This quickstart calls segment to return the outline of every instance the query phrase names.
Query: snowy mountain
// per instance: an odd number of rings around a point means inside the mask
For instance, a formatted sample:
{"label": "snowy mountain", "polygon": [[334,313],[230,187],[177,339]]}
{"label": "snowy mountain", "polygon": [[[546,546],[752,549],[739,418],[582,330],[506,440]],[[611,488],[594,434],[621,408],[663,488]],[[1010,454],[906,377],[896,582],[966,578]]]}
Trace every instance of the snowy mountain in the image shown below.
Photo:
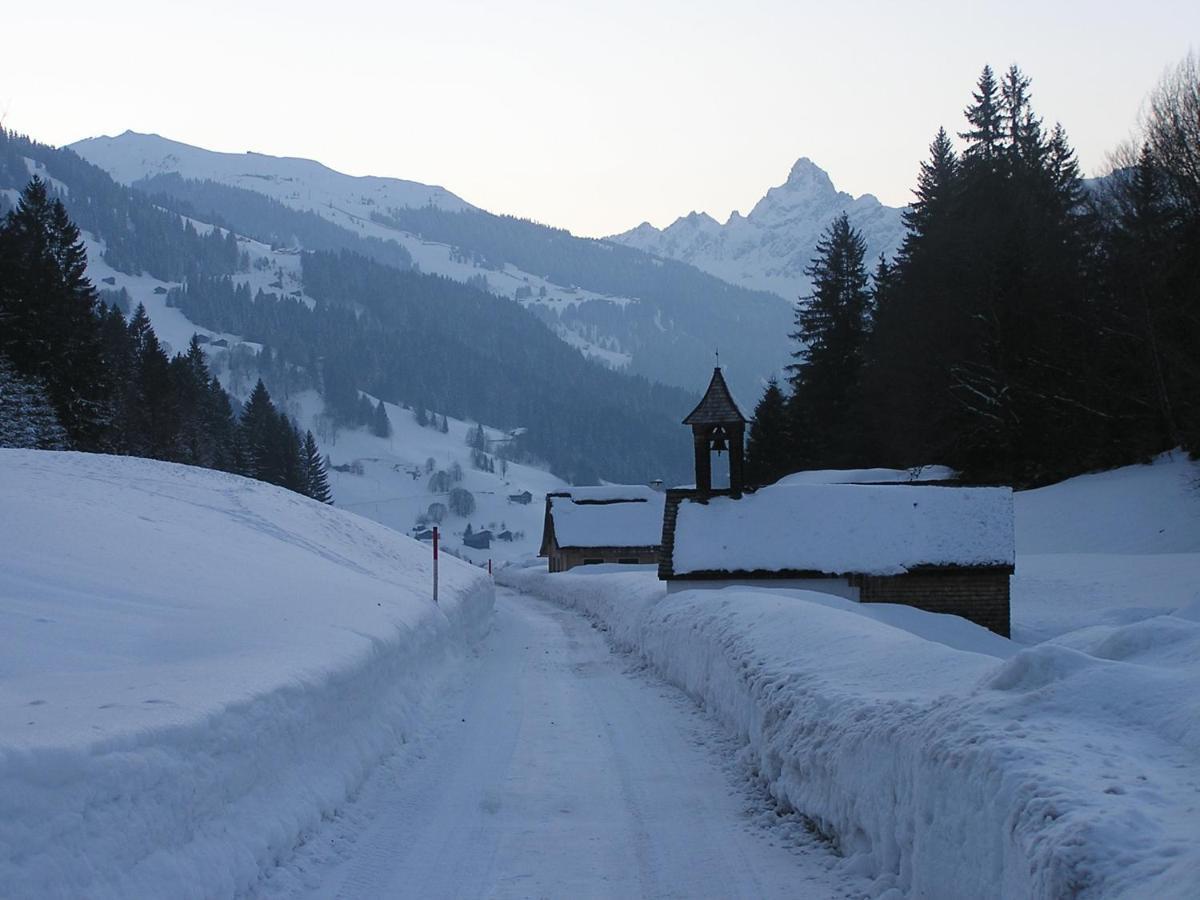
{"label": "snowy mountain", "polygon": [[806,157],[795,162],[785,183],[770,189],[746,217],[735,210],[723,225],[704,212],[693,212],[661,230],[646,222],[609,240],[666,258],[683,261],[724,280],[750,288],[771,291],[791,301],[810,292],[810,283],[803,270],[812,260],[820,235],[833,219],[844,211],[866,240],[868,267],[882,254],[889,257],[898,250],[904,230],[900,209],[885,206],[869,193],[856,198],[835,188],[827,173]]}
{"label": "snowy mountain", "polygon": [[[509,444],[515,458],[540,460],[561,477],[586,484],[600,477],[621,481],[682,477],[686,455],[677,420],[694,402],[694,394],[615,371],[588,359],[553,334],[530,310],[458,282],[418,272],[378,251],[399,244],[364,239],[309,212],[296,211],[262,194],[219,185],[229,214],[245,215],[251,231],[269,230],[272,238],[265,242],[229,227],[223,216],[202,217],[181,212],[188,205],[128,188],[70,150],[53,148],[0,131],[0,209],[14,201],[33,174],[42,177],[60,195],[87,242],[90,276],[104,300],[127,311],[143,303],[156,330],[172,352],[184,349],[193,333],[201,335],[211,367],[234,396],[244,400],[260,374],[272,395],[317,435],[323,449],[361,422],[358,390],[391,404],[410,419],[419,409],[465,424],[479,422],[519,437]],[[408,447],[388,464],[407,472],[432,456],[449,466],[453,453],[408,455]],[[302,251],[277,235],[299,233],[318,245],[319,252]],[[312,390],[317,406],[302,417],[289,401]],[[418,510],[414,508],[388,523],[407,529]],[[458,439],[454,449],[468,469],[469,449]],[[221,253],[210,252],[214,228],[221,233]],[[501,479],[493,475],[495,495],[507,495]],[[335,464],[354,463],[334,453]],[[599,428],[596,409],[606,410]]]}
{"label": "snowy mountain", "polygon": [[126,184],[156,175],[176,172],[186,178],[209,179],[262,193],[290,206],[303,209],[321,208],[330,220],[342,223],[369,222],[372,210],[397,207],[433,205],[450,211],[469,208],[465,201],[441,187],[393,178],[348,176],[314,161],[249,152],[240,154],[209,151],[154,135],[128,131],[116,137],[104,136],[86,139],[70,146],[72,150],[106,171],[116,180]]}
{"label": "snowy mountain", "polygon": [[295,211],[318,216],[357,238],[402,249],[405,262],[425,273],[441,275],[520,303],[569,345],[612,368],[693,390],[705,379],[716,346],[729,368],[729,378],[747,399],[758,395],[761,381],[787,360],[791,307],[769,293],[739,288],[686,264],[661,259],[633,248],[574,236],[562,230],[481,210],[443,189],[396,179],[346,176],[313,161],[262,155],[217,153],[152,135],[127,132],[115,137],[97,137],[78,142],[70,148],[120,181],[150,194],[187,204],[199,215],[261,240],[281,240],[306,249],[334,249],[313,244],[298,225],[277,226],[270,235],[252,228],[245,203],[217,186],[263,195]]}

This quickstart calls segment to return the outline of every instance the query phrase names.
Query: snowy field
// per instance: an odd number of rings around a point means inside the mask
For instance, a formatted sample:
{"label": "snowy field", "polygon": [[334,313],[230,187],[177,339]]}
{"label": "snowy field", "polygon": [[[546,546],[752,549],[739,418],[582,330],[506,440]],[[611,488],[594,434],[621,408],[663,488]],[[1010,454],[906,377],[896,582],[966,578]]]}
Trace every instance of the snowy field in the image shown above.
{"label": "snowy field", "polygon": [[638,655],[663,677],[688,692],[742,741],[748,767],[784,810],[800,810],[838,845],[845,872],[871,877],[871,895],[942,897],[1193,897],[1200,880],[1200,701],[1200,466],[1165,457],[1154,464],[1084,477],[1016,497],[1018,558],[1012,611],[1016,641],[1006,641],[964,620],[888,605],[863,606],[812,592],[735,588],[667,594],[652,572],[601,566],[548,576],[539,565],[504,570],[499,580],[592,616],[616,646]]}
{"label": "snowy field", "polygon": [[235,896],[355,793],[368,772],[403,743],[447,683],[455,681],[491,621],[493,585],[477,568],[444,557],[439,607],[430,600],[429,548],[375,523],[269,485],[221,473],[146,460],[71,453],[0,450],[0,721],[0,895],[7,897],[169,897]]}

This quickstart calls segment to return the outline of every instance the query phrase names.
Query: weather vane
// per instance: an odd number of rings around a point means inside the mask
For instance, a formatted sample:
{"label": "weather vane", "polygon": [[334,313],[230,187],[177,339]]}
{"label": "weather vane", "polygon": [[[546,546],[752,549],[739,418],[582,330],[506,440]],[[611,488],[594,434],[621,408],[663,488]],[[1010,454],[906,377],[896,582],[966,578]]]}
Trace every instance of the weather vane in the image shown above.
{"label": "weather vane", "polygon": [[720,369],[719,351],[719,347],[715,349],[716,367]]}

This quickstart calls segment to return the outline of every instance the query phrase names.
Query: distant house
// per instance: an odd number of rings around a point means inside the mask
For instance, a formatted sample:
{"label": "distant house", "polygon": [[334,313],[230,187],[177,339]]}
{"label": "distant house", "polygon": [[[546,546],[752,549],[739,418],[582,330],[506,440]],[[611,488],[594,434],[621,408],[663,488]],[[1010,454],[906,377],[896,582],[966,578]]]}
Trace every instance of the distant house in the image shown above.
{"label": "distant house", "polygon": [[464,546],[476,549],[489,549],[493,536],[491,530],[482,530],[464,535],[463,540]]}
{"label": "distant house", "polygon": [[222,338],[218,338],[211,342],[213,347],[223,348],[227,348],[229,345],[227,340]]}
{"label": "distant house", "polygon": [[160,285],[161,286],[156,286],[153,290],[153,294],[158,295],[164,295],[168,293],[168,289]]}
{"label": "distant house", "polygon": [[508,495],[508,501],[512,503],[516,503],[524,505],[530,504],[532,499],[532,495],[530,491],[526,490],[520,493]]}
{"label": "distant house", "polygon": [[415,530],[412,536],[419,541],[432,541],[433,537],[433,530],[428,528]]}
{"label": "distant house", "polygon": [[496,535],[495,534],[495,539],[500,541],[511,542],[514,538],[513,533],[509,530],[505,530]]}
{"label": "distant house", "polygon": [[576,488],[547,494],[543,535],[539,556],[547,558],[550,572],[563,572],[580,565],[605,563],[642,564],[657,564],[662,529],[664,494],[642,485],[609,485],[611,486]]}
{"label": "distant house", "polygon": [[[685,423],[693,426],[697,469],[695,488],[667,491],[658,575],[674,590],[745,583],[816,590],[863,602],[893,603],[962,616],[1004,636],[1010,634],[1009,583],[1015,561],[1013,501],[1010,488],[947,485],[951,473],[940,469],[919,473],[872,470],[796,474],[757,491],[742,484],[741,432],[744,421],[717,370],[705,398]],[[731,454],[729,489],[712,489],[709,453],[728,449]]]}

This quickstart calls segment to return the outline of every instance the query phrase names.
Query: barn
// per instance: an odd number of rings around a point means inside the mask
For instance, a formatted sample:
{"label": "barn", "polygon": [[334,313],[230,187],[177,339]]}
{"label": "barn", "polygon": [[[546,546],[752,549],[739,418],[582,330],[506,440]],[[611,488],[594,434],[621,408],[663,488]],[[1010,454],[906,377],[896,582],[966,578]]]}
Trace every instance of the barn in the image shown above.
{"label": "barn", "polygon": [[542,542],[539,557],[548,558],[549,572],[563,572],[580,565],[604,563],[639,564],[658,563],[665,495],[649,487],[637,485],[610,485],[601,487],[576,488],[547,494]]}

